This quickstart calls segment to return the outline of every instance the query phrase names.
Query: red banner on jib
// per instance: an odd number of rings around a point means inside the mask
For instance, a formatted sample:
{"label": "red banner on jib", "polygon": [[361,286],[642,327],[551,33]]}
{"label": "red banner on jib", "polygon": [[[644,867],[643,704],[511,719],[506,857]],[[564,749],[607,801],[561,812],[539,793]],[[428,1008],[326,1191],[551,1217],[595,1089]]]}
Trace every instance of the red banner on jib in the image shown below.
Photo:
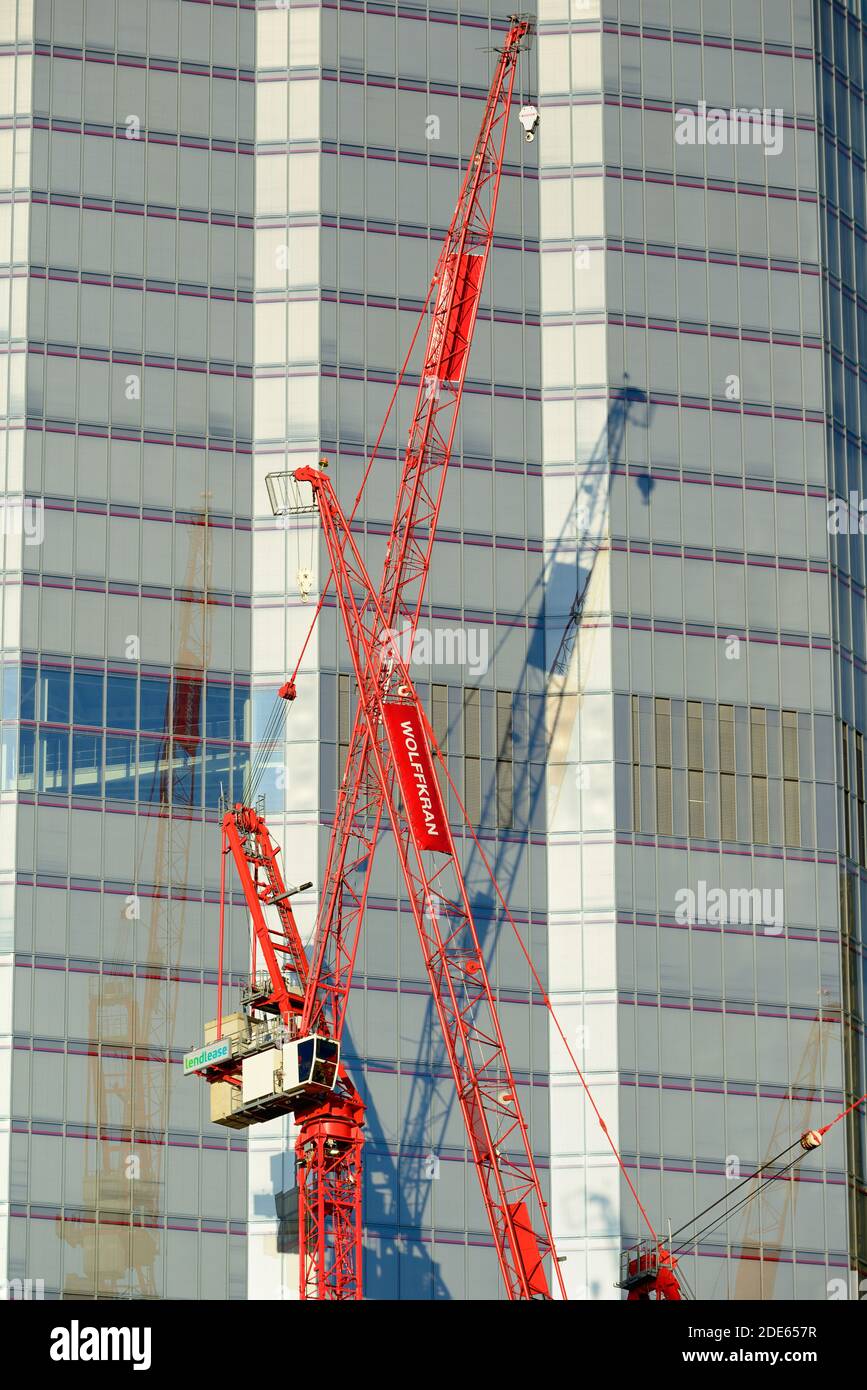
{"label": "red banner on jib", "polygon": [[384,706],[386,730],[395,760],[397,777],[410,825],[420,847],[450,853],[450,847],[446,832],[446,816],[430,749],[418,710],[411,705],[390,704]]}

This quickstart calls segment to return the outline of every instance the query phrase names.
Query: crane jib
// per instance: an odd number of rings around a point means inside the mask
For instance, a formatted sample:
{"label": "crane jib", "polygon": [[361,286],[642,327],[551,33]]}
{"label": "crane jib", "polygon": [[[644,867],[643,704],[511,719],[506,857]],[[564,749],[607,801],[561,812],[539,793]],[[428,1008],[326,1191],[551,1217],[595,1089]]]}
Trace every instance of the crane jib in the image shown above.
{"label": "crane jib", "polygon": [[485,265],[485,256],[478,254],[464,253],[448,258],[448,275],[443,284],[443,294],[447,293],[448,283],[453,275],[457,281],[446,326],[445,340],[441,362],[440,379],[444,381],[457,381],[461,377],[470,343],[476,305],[481,292],[481,283]]}
{"label": "crane jib", "polygon": [[396,703],[383,705],[385,726],[407,815],[420,847],[449,854],[451,849],[447,832],[446,815],[427,738],[419,711],[411,704]]}

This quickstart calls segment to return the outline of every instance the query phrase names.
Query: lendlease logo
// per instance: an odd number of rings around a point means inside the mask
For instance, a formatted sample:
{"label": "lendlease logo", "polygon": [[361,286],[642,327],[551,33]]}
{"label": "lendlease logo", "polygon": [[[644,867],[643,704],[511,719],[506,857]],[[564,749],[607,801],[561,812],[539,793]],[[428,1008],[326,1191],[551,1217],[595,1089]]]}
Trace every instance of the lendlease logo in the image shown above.
{"label": "lendlease logo", "polygon": [[784,130],[782,109],[735,109],[708,108],[706,101],[700,101],[696,110],[682,108],[675,111],[675,141],[680,145],[763,145],[766,157],[780,155],[783,146]]}
{"label": "lendlease logo", "polygon": [[151,1329],[147,1327],[105,1327],[81,1326],[78,1320],[73,1320],[69,1327],[55,1327],[51,1333],[50,1358],[55,1361],[132,1361],[134,1370],[148,1370],[151,1364]]}
{"label": "lendlease logo", "polygon": [[778,935],[783,931],[783,889],[709,888],[705,880],[698,880],[697,891],[684,887],[675,892],[675,921],[684,925],[691,923],[730,924],[761,926],[767,935]]}

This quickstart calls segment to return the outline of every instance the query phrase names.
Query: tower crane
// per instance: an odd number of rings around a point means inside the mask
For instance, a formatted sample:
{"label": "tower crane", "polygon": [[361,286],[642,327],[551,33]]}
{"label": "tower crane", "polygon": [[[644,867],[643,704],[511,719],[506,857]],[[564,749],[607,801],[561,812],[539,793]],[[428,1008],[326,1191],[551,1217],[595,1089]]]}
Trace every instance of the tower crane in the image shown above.
{"label": "tower crane", "polygon": [[[205,1046],[185,1059],[185,1070],[203,1073],[211,1084],[212,1119],[239,1127],[291,1110],[298,1124],[299,1210],[302,1297],[344,1299],[361,1297],[361,1163],[363,1104],[340,1059],[340,1042],[378,832],[384,809],[391,821],[480,1182],[508,1295],[512,1298],[550,1298],[545,1261],[554,1254],[550,1227],[455,847],[432,768],[429,726],[392,636],[398,623],[413,633],[419,618],[493,229],[518,57],[532,30],[529,19],[514,16],[499,55],[480,130],[430,288],[434,305],[381,585],[373,588],[330,483],[318,469],[297,470],[292,481],[313,486],[361,694],[339,796],[311,961],[307,960],[267,827],[257,809],[238,804],[223,817],[221,965],[227,856],[234,858],[253,924],[251,975],[240,1012],[223,1018],[221,968],[217,1019],[206,1030]],[[272,932],[263,908],[276,908],[278,927]],[[274,509],[277,484],[286,474],[268,479]],[[294,679],[280,693],[294,699]],[[555,1260],[560,1293],[566,1292]],[[445,857],[430,866],[430,853]]]}
{"label": "tower crane", "polygon": [[[565,1296],[544,1199],[503,1038],[468,893],[433,765],[436,743],[412,680],[394,641],[381,640],[388,629],[381,599],[367,572],[328,476],[307,466],[289,477],[312,488],[334,577],[376,775],[387,792],[387,812],[507,1293],[512,1299],[550,1299],[545,1262],[552,1257],[561,1293]],[[249,987],[243,999],[251,1013],[222,1017],[221,992],[213,1039],[189,1058],[189,1070],[203,1070],[212,1087],[212,1118],[237,1127],[292,1112],[298,1125],[302,1295],[337,1299],[360,1297],[360,1185],[363,1105],[339,1058],[343,1014],[335,1031],[316,997],[320,983],[305,957],[272,842],[259,813],[239,805],[223,819],[226,849],[250,867],[242,882],[253,925],[253,957]],[[281,931],[269,930],[262,904],[277,906]],[[259,952],[268,969],[256,969]],[[223,951],[223,922],[221,914],[220,965]]]}

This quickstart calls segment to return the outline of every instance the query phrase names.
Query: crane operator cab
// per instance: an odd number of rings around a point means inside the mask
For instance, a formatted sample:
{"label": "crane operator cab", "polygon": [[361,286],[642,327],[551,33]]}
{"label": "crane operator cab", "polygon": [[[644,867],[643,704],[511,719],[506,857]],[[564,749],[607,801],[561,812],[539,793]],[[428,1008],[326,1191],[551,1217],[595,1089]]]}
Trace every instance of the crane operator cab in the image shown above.
{"label": "crane operator cab", "polygon": [[682,1296],[675,1269],[679,1261],[667,1248],[658,1242],[640,1241],[638,1245],[623,1252],[621,1256],[621,1279],[617,1286],[627,1291],[627,1301],[648,1301],[655,1300],[680,1301]]}
{"label": "crane operator cab", "polygon": [[[339,1078],[340,1043],[315,1034],[293,1039],[278,1031],[254,1038],[239,1028],[237,1036],[227,1036],[235,1018],[245,1022],[243,1015],[233,1015],[224,1021],[224,1037],[190,1054],[185,1061],[185,1072],[204,1072],[210,1084],[211,1121],[232,1128],[244,1128],[294,1111],[300,1097],[322,1095],[334,1089]],[[215,1033],[217,1026],[214,1022],[208,1027]]]}
{"label": "crane operator cab", "polygon": [[339,1063],[340,1046],[339,1042],[316,1035],[311,1035],[283,1045],[282,1054],[282,1092],[288,1095],[313,1089],[333,1089],[336,1083]]}

